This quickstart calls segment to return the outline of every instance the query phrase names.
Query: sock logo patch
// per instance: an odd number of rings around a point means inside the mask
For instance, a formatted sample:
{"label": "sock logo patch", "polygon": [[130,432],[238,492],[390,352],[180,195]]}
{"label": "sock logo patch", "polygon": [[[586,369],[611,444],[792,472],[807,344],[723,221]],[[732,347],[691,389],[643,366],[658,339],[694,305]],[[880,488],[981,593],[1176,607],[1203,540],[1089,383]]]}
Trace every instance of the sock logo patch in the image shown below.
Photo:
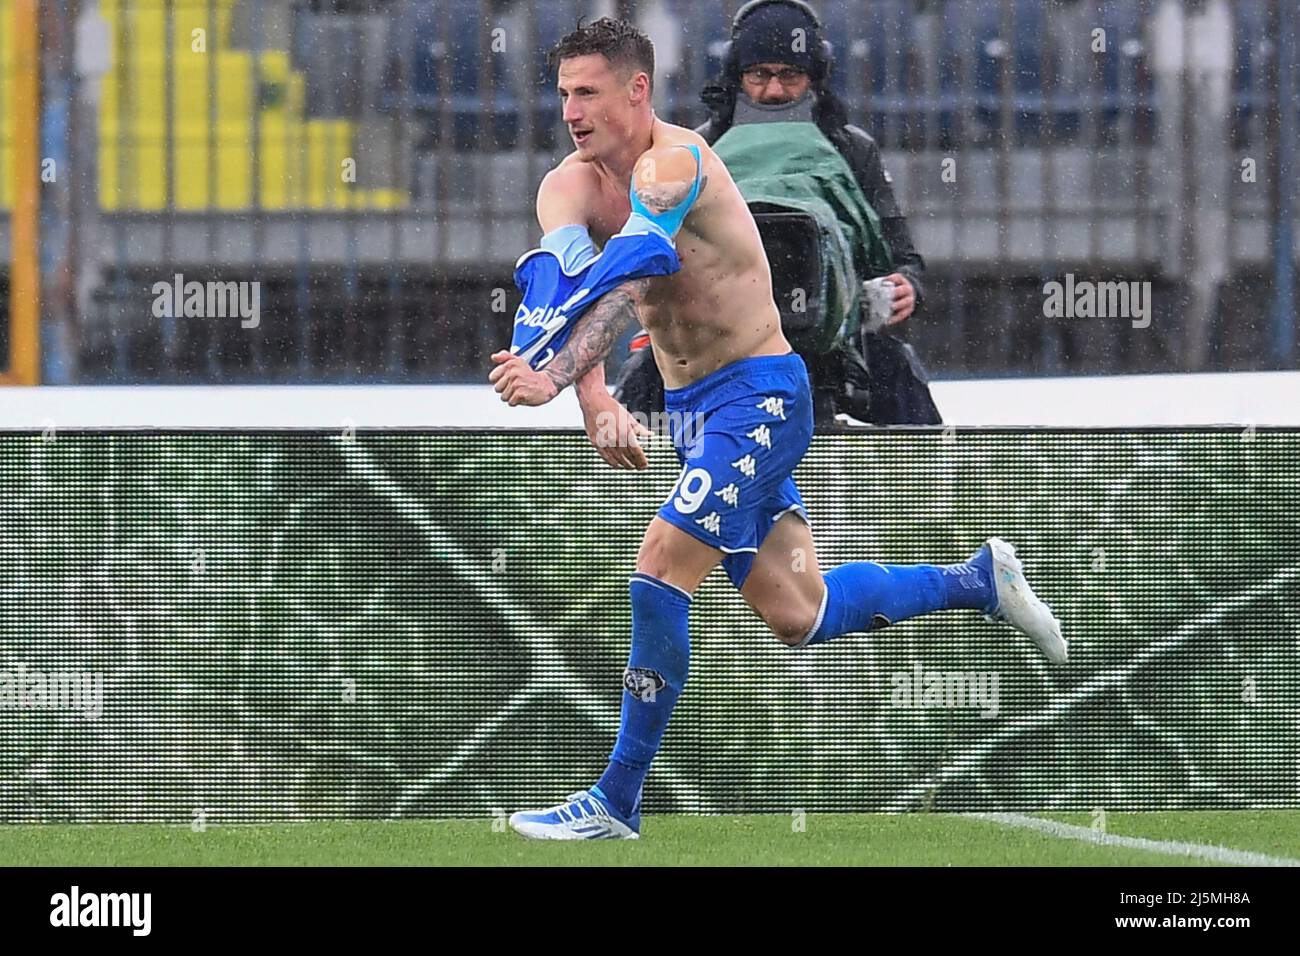
{"label": "sock logo patch", "polygon": [[623,679],[623,687],[635,697],[644,702],[653,702],[658,692],[662,691],[666,686],[666,681],[660,673],[652,669],[639,667],[633,668],[625,668]]}

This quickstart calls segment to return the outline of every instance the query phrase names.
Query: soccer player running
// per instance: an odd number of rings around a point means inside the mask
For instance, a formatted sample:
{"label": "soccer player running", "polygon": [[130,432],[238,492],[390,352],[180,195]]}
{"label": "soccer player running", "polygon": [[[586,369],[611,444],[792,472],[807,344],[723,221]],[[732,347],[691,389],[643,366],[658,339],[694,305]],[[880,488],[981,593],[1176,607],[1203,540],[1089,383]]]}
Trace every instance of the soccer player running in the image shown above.
{"label": "soccer player running", "polygon": [[[666,386],[666,411],[683,473],[645,532],[630,585],[632,632],[618,737],[607,768],[596,783],[552,808],[512,814],[510,825],[524,836],[546,839],[638,838],[642,786],[689,673],[688,615],[693,593],[719,562],[744,598],[782,643],[800,649],[944,609],[972,609],[1020,630],[1054,663],[1065,662],[1068,650],[1058,621],[1030,589],[1012,547],[993,537],[964,563],[944,566],[848,563],[822,573],[802,500],[791,476],[811,442],[813,408],[805,365],[783,336],[768,265],[755,222],[725,166],[696,132],[660,121],[651,106],[654,46],[634,25],[605,17],[562,38],[553,53],[564,117],[576,149],[544,178],[537,197],[537,216],[544,236],[563,231],[606,244],[636,213],[675,238],[681,269],[672,275],[630,280],[609,291],[578,319],[566,342],[539,372],[515,353],[497,352],[490,378],[504,402],[542,405],[571,384],[576,389],[589,436],[606,462],[625,469],[647,467],[636,424],[606,390],[602,363],[621,333],[637,319],[647,331]],[[790,556],[800,549],[808,558],[801,572]]]}

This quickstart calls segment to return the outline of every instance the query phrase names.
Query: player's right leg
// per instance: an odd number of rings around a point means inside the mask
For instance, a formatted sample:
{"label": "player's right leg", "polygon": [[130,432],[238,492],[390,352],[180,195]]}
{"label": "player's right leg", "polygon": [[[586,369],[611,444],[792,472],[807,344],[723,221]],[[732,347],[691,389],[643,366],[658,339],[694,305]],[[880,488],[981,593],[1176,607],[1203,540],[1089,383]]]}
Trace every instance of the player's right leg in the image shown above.
{"label": "player's right leg", "polygon": [[570,796],[565,802],[545,810],[515,812],[510,819],[511,827],[527,837],[562,840],[616,838],[635,839],[640,835],[640,792],[688,674],[690,652],[688,617],[692,593],[722,558],[722,553],[657,516],[644,537],[629,589],[632,607],[632,646],[624,676],[620,730],[609,764],[595,786]]}

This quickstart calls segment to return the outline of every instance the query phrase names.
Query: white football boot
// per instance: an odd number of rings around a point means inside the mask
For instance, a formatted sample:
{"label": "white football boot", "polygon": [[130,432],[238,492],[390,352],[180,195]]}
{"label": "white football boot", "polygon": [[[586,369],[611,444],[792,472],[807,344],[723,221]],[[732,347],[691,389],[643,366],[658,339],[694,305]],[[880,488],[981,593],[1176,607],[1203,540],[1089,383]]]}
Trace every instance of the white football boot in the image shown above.
{"label": "white football boot", "polygon": [[550,840],[639,839],[640,813],[635,811],[630,819],[622,817],[597,787],[592,788],[572,795],[565,802],[549,809],[517,812],[510,816],[509,824],[517,832],[528,838]]}
{"label": "white football boot", "polygon": [[997,538],[990,538],[986,543],[991,555],[996,601],[996,607],[986,615],[990,621],[1006,623],[1027,635],[1052,663],[1065,663],[1068,655],[1068,645],[1062,634],[1061,624],[1044,602],[1036,596],[1026,580],[1021,563],[1013,546]]}

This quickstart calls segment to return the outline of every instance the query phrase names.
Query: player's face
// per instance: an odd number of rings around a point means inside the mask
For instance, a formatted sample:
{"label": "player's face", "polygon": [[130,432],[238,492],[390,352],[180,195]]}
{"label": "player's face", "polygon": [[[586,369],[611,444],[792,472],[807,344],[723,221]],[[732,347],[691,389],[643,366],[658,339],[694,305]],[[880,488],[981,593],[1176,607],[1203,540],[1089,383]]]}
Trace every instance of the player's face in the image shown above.
{"label": "player's face", "polygon": [[741,73],[742,89],[754,103],[774,105],[791,102],[800,98],[807,92],[811,84],[811,79],[808,74],[788,64],[771,62],[756,64],[747,68]]}
{"label": "player's face", "polygon": [[561,98],[563,118],[581,158],[590,161],[614,153],[633,136],[634,107],[645,97],[645,73],[635,74],[630,78],[622,77],[602,54],[592,54],[564,60],[559,66],[557,87]]}

